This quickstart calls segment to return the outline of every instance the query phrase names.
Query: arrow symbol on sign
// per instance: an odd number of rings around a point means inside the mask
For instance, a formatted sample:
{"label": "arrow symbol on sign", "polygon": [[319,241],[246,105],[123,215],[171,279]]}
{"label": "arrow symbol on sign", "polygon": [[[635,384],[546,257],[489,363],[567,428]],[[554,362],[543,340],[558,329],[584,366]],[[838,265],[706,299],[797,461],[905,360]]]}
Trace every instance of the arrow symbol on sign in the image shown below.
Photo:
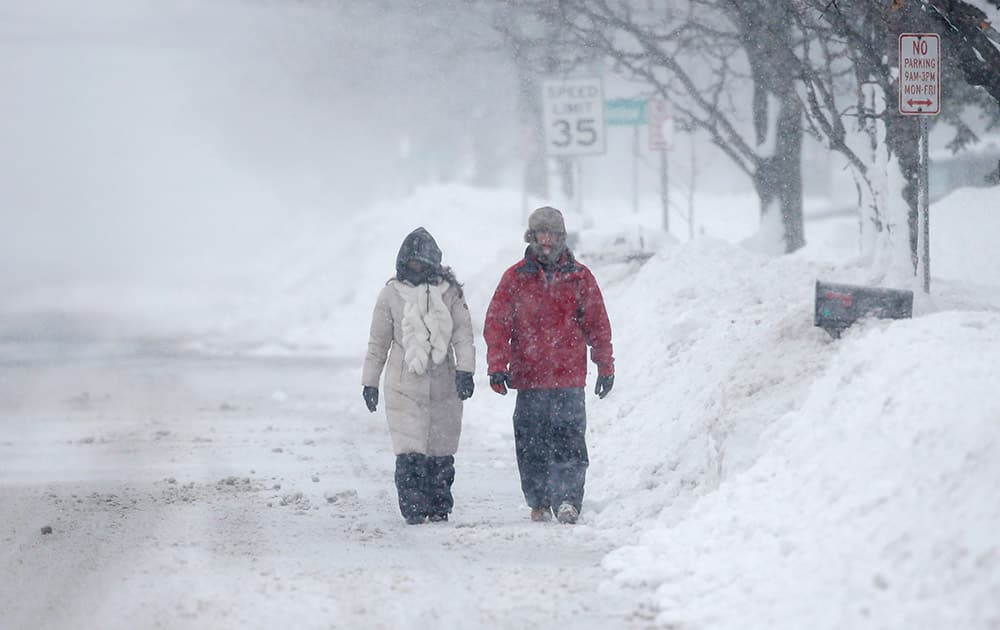
{"label": "arrow symbol on sign", "polygon": [[930,100],[915,100],[911,99],[907,101],[908,106],[920,105],[929,106],[934,102]]}

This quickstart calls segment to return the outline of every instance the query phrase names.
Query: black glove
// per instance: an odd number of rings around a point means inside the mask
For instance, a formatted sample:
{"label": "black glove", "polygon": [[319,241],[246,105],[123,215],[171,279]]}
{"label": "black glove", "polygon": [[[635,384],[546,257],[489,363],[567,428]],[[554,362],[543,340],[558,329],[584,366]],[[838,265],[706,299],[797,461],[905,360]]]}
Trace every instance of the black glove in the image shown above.
{"label": "black glove", "polygon": [[474,392],[474,388],[473,373],[464,371],[456,371],[455,379],[456,389],[459,399],[464,401],[472,396]]}
{"label": "black glove", "polygon": [[367,386],[363,386],[363,390],[362,395],[367,407],[370,412],[375,412],[377,408],[379,396],[379,391],[377,387]]}
{"label": "black glove", "polygon": [[490,385],[493,390],[499,394],[503,395],[507,395],[507,387],[510,377],[506,372],[494,372],[489,375],[490,379]]}
{"label": "black glove", "polygon": [[614,375],[608,375],[606,376],[598,376],[595,389],[595,394],[599,396],[602,400],[611,390],[614,383]]}

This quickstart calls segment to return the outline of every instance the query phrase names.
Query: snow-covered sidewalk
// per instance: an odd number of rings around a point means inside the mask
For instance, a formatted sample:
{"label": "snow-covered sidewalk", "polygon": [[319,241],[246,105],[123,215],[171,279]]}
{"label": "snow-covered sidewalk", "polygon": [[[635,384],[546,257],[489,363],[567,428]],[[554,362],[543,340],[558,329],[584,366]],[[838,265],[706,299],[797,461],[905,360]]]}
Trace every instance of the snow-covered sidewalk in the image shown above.
{"label": "snow-covered sidewalk", "polygon": [[585,522],[577,527],[531,523],[519,492],[508,416],[494,401],[485,401],[469,413],[457,463],[456,508],[450,523],[406,527],[398,513],[392,475],[393,458],[382,414],[368,414],[360,398],[356,364],[304,359],[210,359],[166,354],[129,356],[125,351],[119,358],[16,362],[0,364],[0,412],[5,419],[0,449],[0,570],[4,576],[0,599],[4,628],[428,628],[519,628],[543,624],[579,628],[629,628],[641,624],[626,596],[603,587],[602,557],[616,545]]}

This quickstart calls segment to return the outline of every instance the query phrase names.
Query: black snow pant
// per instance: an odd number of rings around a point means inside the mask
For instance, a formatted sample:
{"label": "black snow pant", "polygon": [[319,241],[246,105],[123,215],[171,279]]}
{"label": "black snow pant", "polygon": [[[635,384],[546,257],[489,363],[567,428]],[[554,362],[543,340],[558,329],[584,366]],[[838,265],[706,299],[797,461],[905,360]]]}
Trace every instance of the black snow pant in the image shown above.
{"label": "black snow pant", "polygon": [[455,475],[454,456],[429,456],[427,460],[427,478],[428,516],[445,516],[451,512],[454,504],[451,488]]}
{"label": "black snow pant", "polygon": [[586,473],[589,462],[585,437],[586,427],[585,390],[581,388],[559,388],[555,389],[524,389],[518,391],[513,419],[516,453],[523,495],[531,508],[557,507],[565,501],[581,511]]}
{"label": "black snow pant", "polygon": [[430,516],[444,516],[451,512],[454,503],[451,488],[455,477],[454,456],[428,456],[418,453],[405,453],[396,456],[395,482],[397,489],[400,510],[403,517],[408,519]]}

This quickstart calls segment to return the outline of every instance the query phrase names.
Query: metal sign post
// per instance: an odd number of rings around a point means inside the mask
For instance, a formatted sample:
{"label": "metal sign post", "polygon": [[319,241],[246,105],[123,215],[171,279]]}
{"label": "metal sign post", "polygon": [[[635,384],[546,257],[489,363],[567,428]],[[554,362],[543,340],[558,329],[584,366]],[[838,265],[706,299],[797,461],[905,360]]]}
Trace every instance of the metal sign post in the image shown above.
{"label": "metal sign post", "polygon": [[639,127],[646,124],[646,100],[634,98],[614,98],[606,101],[604,105],[605,113],[605,125],[610,126],[633,127],[632,152],[632,206],[634,214],[639,212],[639,174],[638,167],[640,154],[639,149]]}
{"label": "metal sign post", "polygon": [[667,153],[671,146],[673,133],[673,119],[670,103],[667,99],[653,98],[648,101],[648,138],[650,150],[658,151],[660,155],[660,180],[662,211],[662,226],[664,231],[669,233],[669,205],[668,166]]}
{"label": "metal sign post", "polygon": [[919,141],[918,190],[917,208],[918,218],[917,250],[923,279],[923,288],[925,293],[929,293],[930,289],[929,232],[929,175],[928,126],[925,118],[921,117],[919,124]]}
{"label": "metal sign post", "polygon": [[574,177],[571,204],[578,215],[582,215],[582,165],[577,156],[605,153],[605,130],[603,85],[600,77],[584,78],[553,78],[544,81],[542,87],[543,115],[545,148],[547,156],[571,159],[570,177]]}
{"label": "metal sign post", "polygon": [[929,172],[928,125],[926,116],[940,114],[940,69],[940,37],[935,33],[904,33],[899,36],[899,96],[898,109],[901,115],[920,115],[920,162],[918,180],[918,253],[922,260],[923,286],[925,293],[930,292],[929,200]]}

